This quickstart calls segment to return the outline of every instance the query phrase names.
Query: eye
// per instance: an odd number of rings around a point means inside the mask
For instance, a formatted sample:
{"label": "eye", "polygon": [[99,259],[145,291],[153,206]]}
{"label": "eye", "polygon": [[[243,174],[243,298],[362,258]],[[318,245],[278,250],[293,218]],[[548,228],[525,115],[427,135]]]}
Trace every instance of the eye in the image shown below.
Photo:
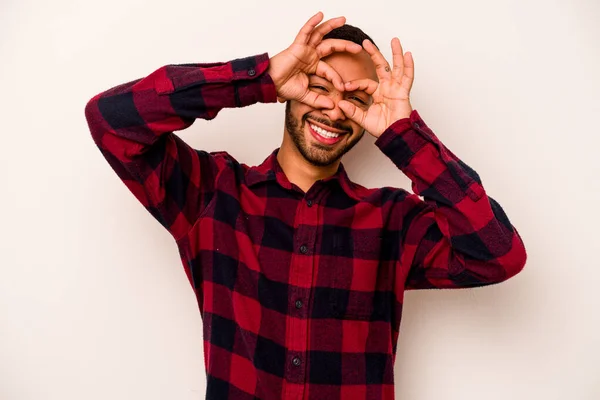
{"label": "eye", "polygon": [[309,87],[314,88],[315,88],[325,91],[327,91],[327,89],[322,86],[318,85],[313,85]]}
{"label": "eye", "polygon": [[359,102],[364,105],[368,104],[360,98],[356,96],[352,96],[354,97],[351,97],[351,99],[355,99]]}

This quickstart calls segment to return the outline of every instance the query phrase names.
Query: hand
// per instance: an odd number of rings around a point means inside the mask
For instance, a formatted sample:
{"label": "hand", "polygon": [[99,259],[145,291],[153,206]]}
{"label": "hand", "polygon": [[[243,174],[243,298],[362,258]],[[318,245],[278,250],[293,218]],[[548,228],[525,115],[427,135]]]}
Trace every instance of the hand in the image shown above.
{"label": "hand", "polygon": [[388,127],[398,120],[409,117],[412,111],[409,96],[414,78],[414,61],[410,52],[403,54],[402,47],[398,38],[393,38],[391,43],[393,58],[393,69],[391,71],[388,63],[378,49],[367,38],[363,43],[363,47],[369,54],[375,65],[379,83],[369,78],[346,82],[345,91],[363,90],[373,96],[373,102],[366,111],[345,100],[339,100],[338,106],[348,118],[354,121],[375,137],[379,137]]}
{"label": "hand", "polygon": [[338,90],[343,91],[344,87],[341,77],[335,70],[321,59],[334,52],[348,52],[356,54],[362,51],[362,46],[347,40],[335,39],[322,40],[324,35],[345,24],[345,17],[332,18],[318,26],[324,16],[320,11],[306,22],[298,34],[291,46],[270,59],[270,64],[267,72],[272,78],[276,88],[279,103],[289,100],[296,100],[316,108],[330,108],[334,106],[333,100],[309,89],[309,75],[315,74],[331,81]]}

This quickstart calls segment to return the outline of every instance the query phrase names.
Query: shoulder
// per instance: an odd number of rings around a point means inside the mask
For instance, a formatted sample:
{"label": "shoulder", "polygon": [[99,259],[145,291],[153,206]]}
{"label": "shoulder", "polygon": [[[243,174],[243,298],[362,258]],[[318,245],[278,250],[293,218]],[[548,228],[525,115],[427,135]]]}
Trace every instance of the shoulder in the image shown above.
{"label": "shoulder", "polygon": [[400,199],[403,199],[413,194],[402,188],[389,186],[377,187],[367,187],[349,179],[347,181],[348,188],[356,199],[362,201],[374,201],[381,202],[392,201],[396,202]]}

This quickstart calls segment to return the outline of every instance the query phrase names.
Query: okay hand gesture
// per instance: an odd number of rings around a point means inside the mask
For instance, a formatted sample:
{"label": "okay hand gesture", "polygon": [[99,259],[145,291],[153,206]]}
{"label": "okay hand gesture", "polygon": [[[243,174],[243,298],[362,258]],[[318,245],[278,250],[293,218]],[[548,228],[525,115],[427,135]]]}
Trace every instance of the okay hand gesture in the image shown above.
{"label": "okay hand gesture", "polygon": [[276,88],[278,100],[282,102],[289,100],[296,100],[317,108],[333,106],[333,102],[330,98],[310,89],[308,76],[314,74],[331,81],[338,90],[343,91],[344,85],[340,76],[333,68],[321,59],[335,52],[348,52],[356,54],[362,51],[362,47],[358,44],[342,39],[322,39],[325,35],[334,29],[344,25],[345,17],[334,18],[319,24],[323,18],[323,14],[319,12],[307,21],[299,32],[294,41],[288,48],[271,58],[268,73],[272,78]]}
{"label": "okay hand gesture", "polygon": [[375,65],[379,83],[371,79],[366,78],[345,83],[345,91],[363,90],[373,96],[373,103],[366,111],[345,100],[341,100],[338,105],[347,117],[354,121],[374,136],[378,137],[391,125],[400,119],[409,117],[412,111],[409,96],[414,78],[414,61],[410,52],[403,54],[402,47],[398,38],[393,38],[391,43],[393,58],[393,69],[390,69],[389,64],[378,49],[367,38],[363,43],[363,47],[369,54]]}

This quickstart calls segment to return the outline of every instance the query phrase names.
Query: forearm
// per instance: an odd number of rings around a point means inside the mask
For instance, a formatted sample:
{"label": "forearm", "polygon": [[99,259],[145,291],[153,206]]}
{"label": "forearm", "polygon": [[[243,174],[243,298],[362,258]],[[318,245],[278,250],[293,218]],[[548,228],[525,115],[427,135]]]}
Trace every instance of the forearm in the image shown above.
{"label": "forearm", "polygon": [[229,167],[225,155],[217,157],[205,151],[193,149],[173,132],[189,127],[196,118],[213,119],[222,108],[246,106],[260,101],[264,102],[275,101],[275,92],[270,77],[265,73],[268,62],[267,54],[226,63],[170,65],[164,66],[144,78],[120,85],[99,94],[90,100],[85,109],[86,118],[94,141],[109,164],[127,187],[157,220],[177,239],[185,235],[213,196],[216,180],[222,170]]}
{"label": "forearm", "polygon": [[86,106],[85,113],[92,136],[98,145],[118,157],[130,159],[136,155],[144,152],[146,147],[152,145],[163,134],[187,128],[198,118],[213,119],[221,109],[229,107],[241,107],[260,102],[273,102],[277,99],[271,78],[265,72],[268,66],[268,57],[266,53],[225,63],[165,65],[144,78],[116,86],[93,97]]}
{"label": "forearm", "polygon": [[488,196],[477,173],[454,155],[423,122],[417,112],[413,111],[410,117],[393,124],[376,142],[383,152],[411,179],[413,192],[424,197],[424,204],[414,204],[422,209],[407,230],[403,244],[408,248],[418,249],[410,256],[412,262],[423,266],[421,280],[435,287],[479,286],[502,281],[516,274],[522,269],[526,259],[524,244],[499,204]]}

